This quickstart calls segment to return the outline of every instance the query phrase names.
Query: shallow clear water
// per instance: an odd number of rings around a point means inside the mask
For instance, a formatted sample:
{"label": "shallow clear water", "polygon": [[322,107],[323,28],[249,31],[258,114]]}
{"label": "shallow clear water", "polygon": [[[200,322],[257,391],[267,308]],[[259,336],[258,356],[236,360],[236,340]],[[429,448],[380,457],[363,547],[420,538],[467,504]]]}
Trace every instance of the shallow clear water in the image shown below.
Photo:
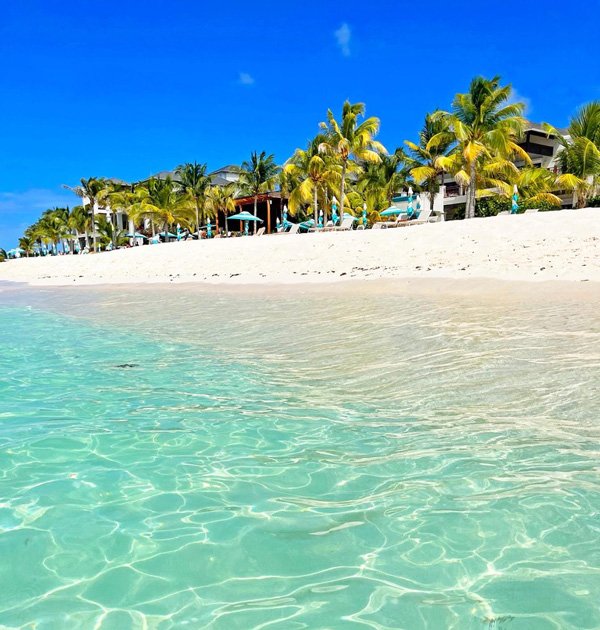
{"label": "shallow clear water", "polygon": [[149,288],[145,289],[0,292],[0,627],[12,628],[385,628],[530,629],[600,627],[600,393],[600,300],[537,299],[527,295],[496,297],[321,291],[223,293]]}

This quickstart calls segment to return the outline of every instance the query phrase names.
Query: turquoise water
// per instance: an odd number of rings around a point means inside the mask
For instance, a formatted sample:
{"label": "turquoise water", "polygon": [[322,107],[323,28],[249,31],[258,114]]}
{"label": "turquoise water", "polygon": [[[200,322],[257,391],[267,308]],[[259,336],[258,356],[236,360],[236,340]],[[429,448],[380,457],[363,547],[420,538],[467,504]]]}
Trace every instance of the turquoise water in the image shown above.
{"label": "turquoise water", "polygon": [[91,628],[434,628],[533,629],[600,628],[600,393],[600,300],[536,299],[525,295],[502,297],[308,292],[277,294],[151,290],[5,291],[0,297],[0,628],[50,629]]}

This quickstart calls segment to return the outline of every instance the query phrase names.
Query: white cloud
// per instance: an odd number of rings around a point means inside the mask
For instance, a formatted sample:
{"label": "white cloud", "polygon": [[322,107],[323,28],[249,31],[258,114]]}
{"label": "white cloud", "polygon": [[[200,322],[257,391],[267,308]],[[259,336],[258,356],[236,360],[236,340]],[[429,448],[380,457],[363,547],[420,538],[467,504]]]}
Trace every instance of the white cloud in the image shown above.
{"label": "white cloud", "polygon": [[239,83],[242,85],[249,86],[254,84],[255,83],[255,79],[248,73],[244,72],[240,72],[239,75]]}
{"label": "white cloud", "polygon": [[344,56],[350,56],[350,50],[351,30],[348,24],[344,22],[334,33],[337,44],[341,51]]}
{"label": "white cloud", "polygon": [[511,95],[509,99],[509,103],[523,103],[525,107],[524,112],[525,115],[529,115],[532,111],[531,100],[527,97],[524,96],[518,92],[518,90],[513,87]]}

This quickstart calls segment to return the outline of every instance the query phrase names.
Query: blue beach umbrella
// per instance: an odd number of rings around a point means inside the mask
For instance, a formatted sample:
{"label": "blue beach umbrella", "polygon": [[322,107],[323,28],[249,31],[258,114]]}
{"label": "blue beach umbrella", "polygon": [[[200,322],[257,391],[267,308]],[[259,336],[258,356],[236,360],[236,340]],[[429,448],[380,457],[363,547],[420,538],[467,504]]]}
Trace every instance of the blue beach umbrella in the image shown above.
{"label": "blue beach umbrella", "polygon": [[339,218],[337,212],[338,205],[338,201],[334,195],[332,202],[332,221],[334,225],[336,224]]}
{"label": "blue beach umbrella", "polygon": [[179,223],[178,223],[176,227],[177,242],[181,240],[181,227]]}
{"label": "blue beach umbrella", "polygon": [[248,225],[250,221],[259,222],[263,222],[261,218],[256,217],[248,211],[243,211],[233,215],[229,216],[228,219],[244,221],[244,233],[247,237],[248,233]]}
{"label": "blue beach umbrella", "polygon": [[279,232],[282,230],[281,222],[280,221],[279,217],[276,217],[276,231]]}
{"label": "blue beach umbrella", "polygon": [[365,229],[367,226],[367,204],[365,203],[363,204],[362,219],[362,223]]}
{"label": "blue beach umbrella", "polygon": [[409,188],[408,195],[408,201],[407,212],[409,217],[413,215],[414,211],[412,203],[413,201],[413,192],[412,188]]}
{"label": "blue beach umbrella", "polygon": [[207,231],[207,238],[211,238],[212,236],[212,227],[210,221],[211,220],[209,220],[206,227]]}
{"label": "blue beach umbrella", "polygon": [[287,205],[284,205],[283,210],[282,216],[283,230],[285,231],[287,227],[288,223],[287,218],[288,210]]}
{"label": "blue beach umbrella", "polygon": [[323,211],[321,208],[319,211],[318,222],[318,226],[319,228],[323,228]]}
{"label": "blue beach umbrella", "polygon": [[511,214],[515,214],[517,213],[519,209],[518,198],[519,198],[517,185],[515,183],[513,190],[512,201]]}
{"label": "blue beach umbrella", "polygon": [[395,206],[390,206],[385,210],[380,213],[381,216],[386,217],[393,216],[407,213],[404,210]]}

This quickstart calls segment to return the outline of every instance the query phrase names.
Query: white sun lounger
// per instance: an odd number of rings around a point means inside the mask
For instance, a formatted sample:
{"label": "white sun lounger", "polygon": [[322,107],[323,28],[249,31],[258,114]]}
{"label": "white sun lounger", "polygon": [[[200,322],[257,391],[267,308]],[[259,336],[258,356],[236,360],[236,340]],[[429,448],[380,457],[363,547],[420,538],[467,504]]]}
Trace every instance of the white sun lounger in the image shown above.
{"label": "white sun lounger", "polygon": [[399,226],[407,226],[414,225],[423,224],[436,221],[436,219],[431,217],[433,209],[429,208],[421,211],[418,218],[400,223],[399,222]]}

